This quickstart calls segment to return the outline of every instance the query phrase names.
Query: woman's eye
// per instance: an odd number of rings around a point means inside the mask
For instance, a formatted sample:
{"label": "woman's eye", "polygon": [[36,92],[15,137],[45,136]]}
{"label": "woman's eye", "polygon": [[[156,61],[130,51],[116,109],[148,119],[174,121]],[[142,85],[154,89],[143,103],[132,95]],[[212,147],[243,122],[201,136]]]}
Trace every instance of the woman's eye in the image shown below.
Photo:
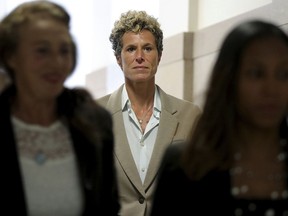
{"label": "woman's eye", "polygon": [[136,49],[132,47],[128,47],[130,48],[127,48],[128,53],[129,52],[132,52]]}
{"label": "woman's eye", "polygon": [[67,47],[68,48],[62,48],[60,51],[62,55],[66,55],[71,53],[71,49]]}
{"label": "woman's eye", "polygon": [[39,48],[38,49],[37,47],[36,52],[40,54],[44,54],[48,53],[48,49],[43,47]]}
{"label": "woman's eye", "polygon": [[261,78],[263,76],[263,72],[259,69],[252,69],[248,70],[246,74],[247,74],[248,77],[253,78]]}
{"label": "woman's eye", "polygon": [[284,69],[277,72],[277,78],[280,80],[288,80],[288,69]]}
{"label": "woman's eye", "polygon": [[151,51],[153,49],[150,47],[145,47],[146,52],[147,51]]}

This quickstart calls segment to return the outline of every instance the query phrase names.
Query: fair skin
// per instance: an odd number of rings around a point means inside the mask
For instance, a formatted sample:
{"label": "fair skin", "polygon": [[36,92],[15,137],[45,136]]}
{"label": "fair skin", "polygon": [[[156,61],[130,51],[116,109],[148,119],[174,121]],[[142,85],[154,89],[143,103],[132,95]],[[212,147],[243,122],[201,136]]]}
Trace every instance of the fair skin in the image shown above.
{"label": "fair skin", "polygon": [[17,88],[17,94],[13,106],[13,114],[17,117],[28,123],[37,124],[45,126],[49,125],[57,119],[56,112],[56,97],[62,92],[64,82],[72,70],[73,62],[71,39],[69,32],[66,26],[62,23],[49,17],[34,19],[19,28],[19,45],[17,49],[8,60],[10,67],[13,68],[15,76],[15,84]]}
{"label": "fair skin", "polygon": [[267,181],[266,177],[271,174],[283,173],[285,169],[285,162],[280,162],[276,160],[277,156],[281,150],[279,135],[279,126],[285,115],[287,115],[288,105],[288,45],[276,38],[263,38],[253,42],[244,50],[240,64],[238,90],[238,111],[240,119],[238,122],[238,140],[242,157],[237,165],[246,169],[255,172],[256,177],[251,179],[241,176],[234,180],[235,185],[240,185],[244,183],[249,186],[247,196],[267,198],[271,197],[271,191],[283,191],[286,186],[285,180],[279,181]]}
{"label": "fair skin", "polygon": [[[149,30],[143,30],[139,33],[127,32],[122,36],[123,47],[120,56],[116,56],[118,65],[119,65],[124,73],[125,79],[125,83],[129,98],[132,104],[132,107],[137,117],[141,118],[144,114],[149,119],[152,113],[152,109],[150,109],[153,104],[154,100],[155,84],[155,76],[161,57],[158,52],[154,36]],[[142,126],[142,130],[145,130],[146,125],[145,122]]]}

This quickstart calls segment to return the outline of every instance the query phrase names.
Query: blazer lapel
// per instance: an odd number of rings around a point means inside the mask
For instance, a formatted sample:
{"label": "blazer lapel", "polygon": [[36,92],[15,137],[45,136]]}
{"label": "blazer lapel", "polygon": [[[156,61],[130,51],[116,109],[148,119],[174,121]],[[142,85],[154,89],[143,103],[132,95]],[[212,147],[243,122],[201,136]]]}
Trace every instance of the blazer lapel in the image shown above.
{"label": "blazer lapel", "polygon": [[124,124],[122,113],[122,105],[121,103],[123,84],[116,92],[112,93],[107,103],[107,107],[111,112],[113,119],[114,136],[116,141],[114,149],[116,160],[118,162],[117,166],[119,165],[134,185],[139,191],[139,192],[143,194],[145,193],[143,189],[142,183],[136,166],[132,155],[126,134]]}
{"label": "blazer lapel", "polygon": [[161,162],[162,158],[163,155],[167,147],[172,143],[175,132],[176,133],[178,125],[178,121],[172,114],[168,112],[165,109],[161,111],[161,118],[158,130],[158,134],[156,140],[154,148],[149,165],[148,171],[145,179],[144,184],[145,189],[149,187],[151,187],[150,186],[154,180],[159,169],[159,166]]}
{"label": "blazer lapel", "polygon": [[[125,130],[123,118],[122,113],[122,105],[121,103],[123,84],[118,90],[112,93],[107,103],[107,107],[110,111],[112,115],[113,119],[114,136],[116,141],[114,150],[117,162],[118,162],[117,166],[119,165],[131,181],[141,194],[145,194],[142,183],[133,158],[128,141]],[[167,147],[171,144],[176,133],[179,124],[178,120],[174,115],[177,111],[175,104],[171,101],[168,95],[157,86],[160,95],[161,101],[161,114],[159,126],[158,133],[146,176],[144,183],[145,190],[149,188],[154,180],[157,174],[162,157]]]}
{"label": "blazer lapel", "polygon": [[169,96],[158,86],[157,86],[160,95],[162,108],[161,109],[161,114],[158,132],[154,148],[149,165],[146,177],[144,183],[144,185],[145,189],[150,187],[150,186],[154,180],[159,169],[159,166],[161,162],[162,158],[163,155],[166,149],[172,142],[177,130],[179,124],[178,120],[174,115],[177,111],[174,104],[169,100]]}

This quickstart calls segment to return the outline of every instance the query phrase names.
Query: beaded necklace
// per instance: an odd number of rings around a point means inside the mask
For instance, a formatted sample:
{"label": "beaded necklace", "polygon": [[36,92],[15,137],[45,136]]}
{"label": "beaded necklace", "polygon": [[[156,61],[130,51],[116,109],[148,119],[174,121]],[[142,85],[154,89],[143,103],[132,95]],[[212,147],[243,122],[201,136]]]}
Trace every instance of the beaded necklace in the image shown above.
{"label": "beaded necklace", "polygon": [[[268,184],[275,186],[275,190],[271,191],[270,198],[273,199],[288,199],[288,194],[287,185],[283,187],[283,182],[286,183],[287,181],[287,173],[279,170],[282,166],[287,166],[287,153],[282,150],[275,158],[275,160],[271,162],[276,167],[278,167],[278,170],[276,169],[269,173],[262,174],[259,170],[254,170],[249,167],[245,167],[241,161],[243,156],[241,152],[236,152],[234,156],[234,160],[236,165],[230,169],[230,175],[234,178],[242,179],[241,180],[242,183],[238,185],[234,185],[231,189],[232,195],[236,197],[240,196],[241,197],[246,195],[244,194],[248,194],[251,189],[248,182],[265,182]],[[283,150],[286,144],[287,146],[287,141],[283,139],[279,142]]]}

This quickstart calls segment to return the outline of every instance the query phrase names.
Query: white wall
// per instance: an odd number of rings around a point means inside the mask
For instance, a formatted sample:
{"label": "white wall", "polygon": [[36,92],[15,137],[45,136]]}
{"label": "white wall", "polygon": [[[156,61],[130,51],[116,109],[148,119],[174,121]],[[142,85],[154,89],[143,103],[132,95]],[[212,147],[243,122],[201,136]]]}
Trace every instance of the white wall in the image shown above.
{"label": "white wall", "polygon": [[[99,67],[103,67],[108,64],[107,55],[111,52],[105,47],[109,47],[108,32],[108,27],[110,23],[109,17],[111,17],[109,11],[110,9],[109,1],[101,1],[101,6],[94,0],[85,0],[85,5],[82,1],[60,0],[54,0],[54,2],[58,3],[65,7],[71,16],[71,31],[75,39],[78,46],[78,53],[77,66],[71,77],[67,80],[66,85],[71,86],[85,86],[85,76],[95,68]],[[5,6],[0,12],[1,17],[10,11],[19,4],[28,1],[26,0],[1,0],[1,4]]]}
{"label": "white wall", "polygon": [[[193,7],[198,7],[198,0],[160,0],[159,11],[159,20],[162,25],[162,29],[164,34],[164,38],[170,37],[177,34],[184,32],[191,31],[190,26],[190,22],[191,22],[195,25],[197,25],[197,16],[192,15],[192,17],[190,17],[190,9],[189,4],[193,5]],[[198,10],[197,8],[196,11]]]}
{"label": "white wall", "polygon": [[[119,68],[117,67],[109,39],[109,35],[115,20],[119,18],[120,14],[130,9],[145,10],[150,14],[158,18],[164,33],[164,39],[182,32],[193,31],[204,28],[208,26],[237,15],[272,2],[272,0],[178,0],[144,0],[114,0],[72,0],[53,0],[64,6],[71,15],[72,20],[71,25],[71,31],[75,38],[78,45],[78,63],[75,71],[71,77],[67,80],[66,85],[71,87],[78,86],[85,86],[85,81],[86,75],[102,68],[108,68],[107,83],[109,92],[113,91],[123,80],[123,76]],[[28,0],[0,0],[0,18],[11,10],[17,5]]]}
{"label": "white wall", "polygon": [[[115,64],[115,60],[109,39],[110,32],[115,20],[119,18],[121,13],[129,9],[144,10],[158,18],[159,4],[159,0],[145,0],[145,2],[138,0],[61,0],[53,0],[53,1],[62,5],[67,9],[71,16],[71,31],[78,45],[78,61],[76,69],[70,78],[66,81],[66,85],[70,87],[79,86],[85,86],[86,79],[86,75],[100,68],[106,67],[108,65]],[[0,18],[1,18],[19,4],[28,1],[26,0],[0,0]],[[108,66],[111,68],[115,68],[115,66]]]}
{"label": "white wall", "polygon": [[214,24],[221,21],[228,19],[241,14],[271,3],[272,3],[272,0],[199,0],[198,11],[199,16],[198,17],[198,28],[201,29]]}

